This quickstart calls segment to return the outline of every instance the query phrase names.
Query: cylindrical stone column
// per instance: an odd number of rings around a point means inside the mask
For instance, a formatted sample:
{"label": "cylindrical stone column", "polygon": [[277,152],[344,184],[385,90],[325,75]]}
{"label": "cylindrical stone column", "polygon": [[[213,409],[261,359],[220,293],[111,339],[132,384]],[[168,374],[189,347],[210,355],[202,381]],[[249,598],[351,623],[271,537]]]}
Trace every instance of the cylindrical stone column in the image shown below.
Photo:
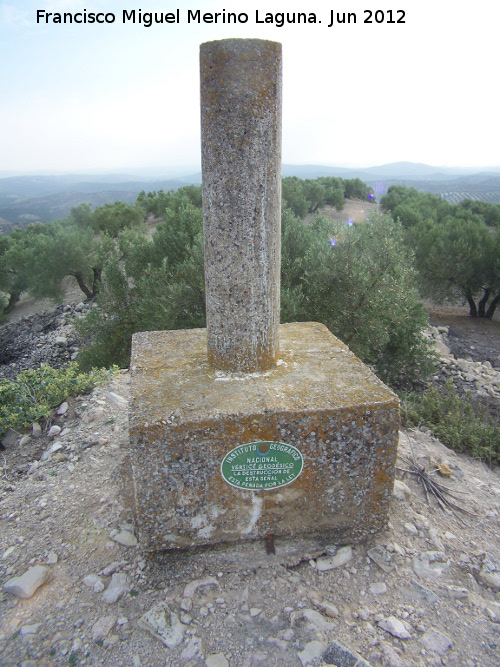
{"label": "cylindrical stone column", "polygon": [[282,84],[281,44],[257,39],[228,39],[203,43],[200,48],[202,168],[208,360],[215,368],[223,370],[258,371],[273,367],[277,362],[279,351],[280,295],[281,146],[281,116]]}

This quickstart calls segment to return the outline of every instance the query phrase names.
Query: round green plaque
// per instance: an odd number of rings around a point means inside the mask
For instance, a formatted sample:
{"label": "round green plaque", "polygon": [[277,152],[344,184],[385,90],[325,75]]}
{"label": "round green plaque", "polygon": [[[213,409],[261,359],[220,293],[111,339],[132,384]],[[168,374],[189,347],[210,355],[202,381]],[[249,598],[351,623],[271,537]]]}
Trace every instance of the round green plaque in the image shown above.
{"label": "round green plaque", "polygon": [[221,473],[224,480],[233,487],[246,490],[266,490],[275,489],[291,483],[300,475],[303,467],[303,458],[301,452],[294,446],[279,442],[266,442],[255,442],[238,446],[227,453],[221,464]]}

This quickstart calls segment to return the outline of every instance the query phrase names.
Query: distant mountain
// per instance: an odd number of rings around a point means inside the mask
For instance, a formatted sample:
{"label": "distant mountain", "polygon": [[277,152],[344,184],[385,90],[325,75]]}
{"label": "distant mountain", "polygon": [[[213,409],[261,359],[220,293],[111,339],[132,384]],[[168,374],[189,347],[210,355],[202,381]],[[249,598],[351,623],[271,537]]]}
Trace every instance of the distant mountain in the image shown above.
{"label": "distant mountain", "polygon": [[[54,219],[68,217],[71,208],[85,202],[95,207],[115,201],[133,202],[141,190],[152,191],[176,189],[184,185],[201,183],[201,172],[187,173],[180,168],[175,178],[164,178],[161,174],[176,174],[172,169],[138,169],[137,173],[71,174],[54,175],[44,174],[22,175],[0,178],[0,233],[9,233],[12,228],[19,226],[23,227],[34,221],[47,222]],[[419,163],[397,162],[368,168],[352,168],[322,165],[282,165],[282,176],[295,176],[314,179],[323,176],[334,176],[344,178],[359,178],[372,186],[379,198],[394,184],[412,186],[424,192],[432,192],[454,202],[466,197],[500,203],[500,167],[490,167],[486,169],[437,167]]]}

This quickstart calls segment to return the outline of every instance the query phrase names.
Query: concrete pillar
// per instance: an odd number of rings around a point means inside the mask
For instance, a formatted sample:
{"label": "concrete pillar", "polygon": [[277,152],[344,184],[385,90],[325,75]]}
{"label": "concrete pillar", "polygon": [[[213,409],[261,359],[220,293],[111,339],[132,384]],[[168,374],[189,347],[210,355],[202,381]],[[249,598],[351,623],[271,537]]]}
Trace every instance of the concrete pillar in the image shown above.
{"label": "concrete pillar", "polygon": [[257,39],[229,39],[203,43],[200,50],[202,165],[208,360],[216,369],[253,372],[275,367],[279,352],[280,286],[281,149],[281,121],[282,79],[281,44]]}

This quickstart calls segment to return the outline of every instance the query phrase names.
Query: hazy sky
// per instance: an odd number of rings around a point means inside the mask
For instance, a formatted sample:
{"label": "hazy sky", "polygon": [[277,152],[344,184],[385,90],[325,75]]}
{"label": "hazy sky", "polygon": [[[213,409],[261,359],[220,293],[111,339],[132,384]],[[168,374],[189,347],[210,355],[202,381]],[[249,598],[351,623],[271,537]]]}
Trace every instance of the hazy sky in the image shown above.
{"label": "hazy sky", "polygon": [[[69,171],[198,165],[200,157],[199,110],[199,43],[238,36],[271,39],[283,43],[283,162],[299,164],[338,164],[366,166],[404,160],[439,165],[485,166],[500,165],[499,100],[498,92],[500,3],[487,0],[464,3],[447,0],[400,0],[394,3],[371,0],[346,0],[338,2],[300,1],[164,0],[61,0],[0,0],[0,79],[2,98],[0,105],[0,171],[30,170]],[[106,12],[116,15],[114,23],[101,25],[37,23],[37,12]],[[123,10],[141,12],[180,12],[180,23],[146,26],[123,21]],[[188,24],[188,10],[206,12],[247,13],[247,24]],[[257,16],[263,21],[267,12],[314,12],[319,23],[279,26],[256,23]],[[404,16],[405,23],[365,23],[367,11],[392,9],[393,21]],[[354,12],[358,22],[329,26],[331,12]]]}

